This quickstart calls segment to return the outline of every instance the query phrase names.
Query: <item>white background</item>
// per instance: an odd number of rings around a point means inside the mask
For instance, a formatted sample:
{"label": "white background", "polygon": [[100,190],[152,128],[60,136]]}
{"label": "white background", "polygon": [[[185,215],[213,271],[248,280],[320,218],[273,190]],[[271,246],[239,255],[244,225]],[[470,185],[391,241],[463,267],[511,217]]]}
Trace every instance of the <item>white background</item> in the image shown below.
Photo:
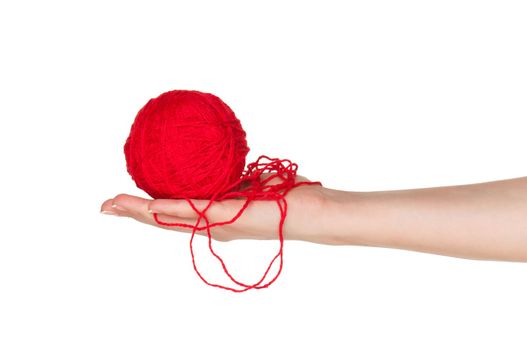
{"label": "white background", "polygon": [[[527,7],[523,1],[453,1],[165,1],[87,1],[3,1],[0,5],[0,134],[2,206],[0,246],[0,349],[254,349],[295,348],[526,349],[527,264],[468,260],[381,248],[324,246],[298,242],[286,242],[284,273],[271,288],[239,295],[205,286],[192,271],[186,234],[157,229],[127,219],[99,215],[101,201],[123,192],[142,196],[127,173],[122,148],[136,112],[150,98],[170,89],[195,89],[215,93],[231,106],[243,123],[251,149],[249,162],[261,154],[289,158],[299,163],[300,173],[331,188],[360,191],[407,188],[479,182],[527,175],[525,119],[527,115]],[[246,242],[217,243],[235,270],[250,276],[258,274],[275,242]]]}

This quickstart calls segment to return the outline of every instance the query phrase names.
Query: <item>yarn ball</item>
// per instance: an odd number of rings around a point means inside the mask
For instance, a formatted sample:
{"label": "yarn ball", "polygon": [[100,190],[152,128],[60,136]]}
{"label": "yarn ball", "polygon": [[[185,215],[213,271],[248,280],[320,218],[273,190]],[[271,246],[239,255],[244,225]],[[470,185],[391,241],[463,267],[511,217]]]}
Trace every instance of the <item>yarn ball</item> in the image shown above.
{"label": "yarn ball", "polygon": [[246,156],[249,151],[246,139],[246,134],[231,108],[215,95],[198,91],[182,90],[172,90],[151,99],[140,109],[133,123],[124,147],[127,170],[137,185],[154,199],[165,198],[177,199],[188,198],[209,199],[216,195],[221,195],[233,190],[232,186],[242,175],[245,166]]}

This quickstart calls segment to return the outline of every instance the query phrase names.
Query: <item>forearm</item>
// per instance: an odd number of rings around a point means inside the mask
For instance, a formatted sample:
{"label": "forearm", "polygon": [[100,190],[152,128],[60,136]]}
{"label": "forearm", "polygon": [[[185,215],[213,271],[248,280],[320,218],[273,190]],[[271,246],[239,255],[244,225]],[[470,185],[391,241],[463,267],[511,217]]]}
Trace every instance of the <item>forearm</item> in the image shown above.
{"label": "forearm", "polygon": [[527,177],[514,179],[467,185],[405,190],[370,192],[352,192],[334,191],[332,195],[339,217],[337,221],[340,225],[337,243],[389,247],[476,259],[527,261]]}

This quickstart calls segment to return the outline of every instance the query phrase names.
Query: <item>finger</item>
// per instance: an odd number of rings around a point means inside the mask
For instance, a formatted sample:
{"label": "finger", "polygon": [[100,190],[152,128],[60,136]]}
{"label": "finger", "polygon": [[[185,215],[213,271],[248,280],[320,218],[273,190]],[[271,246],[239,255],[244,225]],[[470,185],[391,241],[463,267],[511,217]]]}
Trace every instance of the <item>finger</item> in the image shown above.
{"label": "finger", "polygon": [[[155,214],[157,218],[156,222],[158,226],[162,228],[175,230],[180,232],[191,233],[194,231],[195,234],[206,237],[210,234],[212,239],[220,241],[227,241],[232,239],[233,237],[225,231],[218,228],[212,228],[208,231],[205,227],[206,225],[206,221],[202,219],[199,223],[195,222],[198,220],[177,217],[161,214]],[[194,230],[194,229],[197,226],[202,228]],[[180,224],[188,225],[186,226],[180,226]]]}
{"label": "finger", "polygon": [[[198,211],[201,211],[208,207],[206,214],[210,224],[220,222],[230,221],[240,210],[245,205],[246,200],[231,199],[212,202],[209,207],[209,200],[190,199]],[[149,210],[153,213],[159,213],[184,219],[188,219],[194,222],[198,219],[199,215],[196,212],[186,200],[158,199],[160,200],[154,200],[149,203]],[[201,228],[206,223],[202,220],[199,225]]]}
{"label": "finger", "polygon": [[[161,213],[167,215],[174,216],[182,218],[191,219],[197,219],[198,215],[189,203],[184,199],[157,199],[150,202],[148,209],[151,213]],[[196,207],[197,210],[201,211],[205,209],[209,203],[209,200],[191,199],[192,204]],[[211,206],[215,206],[214,202]]]}
{"label": "finger", "polygon": [[112,199],[105,200],[101,206],[100,211],[102,214],[113,215],[119,215],[112,207],[113,201],[113,197]]}
{"label": "finger", "polygon": [[[121,215],[128,216],[144,223],[155,225],[165,228],[170,227],[179,231],[191,232],[191,228],[173,225],[175,223],[194,226],[197,218],[185,218],[172,215],[158,215],[156,221],[152,212],[149,211],[149,205],[153,201],[139,197],[125,194],[120,194],[113,199],[112,205],[112,209]],[[170,224],[168,225],[162,225],[162,223]]]}
{"label": "finger", "polygon": [[140,216],[145,217],[148,213],[148,204],[150,200],[135,196],[124,194],[120,194],[113,198],[112,205],[112,210],[122,215],[133,216]]}
{"label": "finger", "polygon": [[192,232],[192,227],[189,226],[195,226],[197,220],[191,219],[178,217],[156,213],[154,218],[154,214],[150,214],[155,225],[157,225],[163,228],[175,230],[188,233]]}
{"label": "finger", "polygon": [[[119,194],[115,198],[105,201],[101,207],[102,210],[108,211],[120,216],[124,216],[129,217],[143,223],[159,227],[164,229],[173,230],[181,232],[191,233],[196,224],[197,218],[185,218],[162,214],[157,214],[157,221],[152,212],[148,211],[149,204],[153,201],[144,198],[123,194]],[[206,230],[196,230],[196,234],[204,236],[208,236]],[[199,222],[199,226],[206,226],[203,219]],[[204,208],[203,203],[200,203],[200,209]],[[179,225],[183,223],[183,227]],[[217,239],[214,235],[213,239]]]}

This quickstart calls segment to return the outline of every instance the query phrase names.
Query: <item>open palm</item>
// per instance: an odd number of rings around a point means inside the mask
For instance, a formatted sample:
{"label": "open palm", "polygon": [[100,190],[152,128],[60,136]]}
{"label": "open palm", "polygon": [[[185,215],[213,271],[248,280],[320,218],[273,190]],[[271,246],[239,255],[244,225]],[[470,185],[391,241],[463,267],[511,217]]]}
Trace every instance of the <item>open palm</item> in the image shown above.
{"label": "open palm", "polygon": [[[332,191],[318,185],[302,185],[290,190],[285,197],[287,201],[287,217],[284,223],[283,231],[285,239],[295,239],[327,243],[329,237],[321,237],[331,232],[330,225],[328,204]],[[191,232],[192,228],[159,225],[152,214],[157,213],[158,220],[167,223],[181,223],[191,225],[195,225],[198,218],[197,214],[184,199],[147,199],[125,194],[120,194],[103,202],[101,209],[101,213],[129,217],[144,223],[166,229],[184,232]],[[234,222],[230,224],[211,228],[212,238],[221,241],[226,241],[236,239],[277,239],[280,214],[277,202],[270,200],[253,200],[241,216]],[[227,199],[220,201],[215,201],[206,212],[208,219],[210,223],[228,221],[238,212],[245,202],[245,199]],[[202,199],[191,199],[198,210],[205,208],[209,201]],[[310,181],[302,176],[296,176],[295,182]],[[206,230],[195,232],[206,236]],[[198,226],[204,226],[203,221]],[[273,179],[269,184],[277,180]]]}

